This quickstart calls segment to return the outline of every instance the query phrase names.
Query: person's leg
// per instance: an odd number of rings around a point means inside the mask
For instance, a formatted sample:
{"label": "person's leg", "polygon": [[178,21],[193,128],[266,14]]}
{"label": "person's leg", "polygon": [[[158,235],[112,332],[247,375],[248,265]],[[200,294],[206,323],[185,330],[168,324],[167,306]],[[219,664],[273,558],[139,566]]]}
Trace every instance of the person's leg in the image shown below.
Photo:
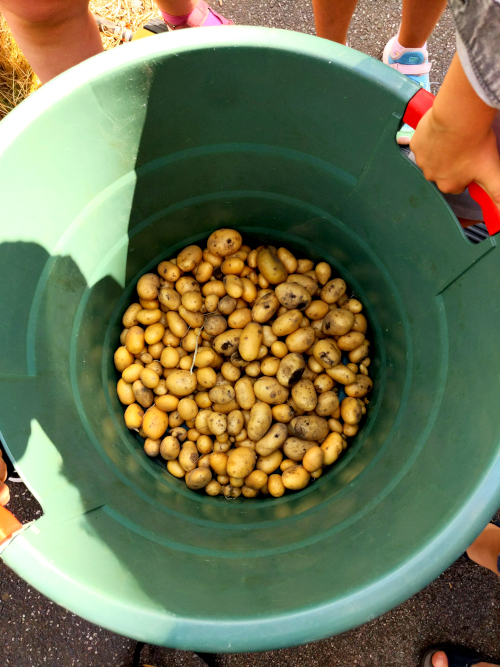
{"label": "person's leg", "polygon": [[478,537],[467,550],[467,554],[471,560],[499,575],[498,563],[500,555],[500,527],[490,522]]}
{"label": "person's leg", "polygon": [[26,58],[41,81],[45,83],[67,69],[102,51],[102,43],[96,22],[88,8],[88,0],[0,0],[0,11],[4,16],[15,38]]}
{"label": "person's leg", "polygon": [[357,0],[313,0],[313,4],[316,33],[318,37],[325,38],[338,43],[345,44],[348,30],[353,14],[357,4]]}
{"label": "person's leg", "polygon": [[424,46],[442,14],[446,6],[446,0],[403,0],[402,15],[402,19],[399,34],[399,43],[405,48],[420,48]]}
{"label": "person's leg", "polygon": [[[203,2],[199,0],[155,0],[162,14],[164,21],[173,28],[195,27],[202,26],[206,27],[232,23]],[[193,13],[198,8],[197,12]]]}

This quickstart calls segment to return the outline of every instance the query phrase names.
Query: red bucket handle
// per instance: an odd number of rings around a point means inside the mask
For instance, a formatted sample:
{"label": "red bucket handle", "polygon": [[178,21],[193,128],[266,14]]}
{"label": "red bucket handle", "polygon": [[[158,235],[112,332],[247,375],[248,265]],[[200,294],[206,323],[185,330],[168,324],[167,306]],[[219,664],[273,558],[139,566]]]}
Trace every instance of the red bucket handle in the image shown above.
{"label": "red bucket handle", "polygon": [[[483,188],[474,182],[468,185],[469,195],[478,203],[482,210],[486,227],[490,236],[500,232],[500,211]],[[405,111],[403,118],[403,122],[415,129],[423,116],[433,105],[435,98],[431,93],[421,88],[409,102]]]}

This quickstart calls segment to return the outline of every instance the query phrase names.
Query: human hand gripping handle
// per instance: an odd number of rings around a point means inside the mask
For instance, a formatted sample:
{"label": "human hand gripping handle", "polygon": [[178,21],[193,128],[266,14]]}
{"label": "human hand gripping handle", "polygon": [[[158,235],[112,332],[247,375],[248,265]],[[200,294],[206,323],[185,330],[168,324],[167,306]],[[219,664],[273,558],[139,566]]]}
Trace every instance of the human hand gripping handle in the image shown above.
{"label": "human hand gripping handle", "polygon": [[[474,200],[478,203],[482,210],[485,224],[490,235],[500,232],[500,211],[484,189],[476,183],[470,183],[468,187],[469,193]],[[403,122],[415,129],[423,116],[433,105],[435,98],[432,94],[427,91],[420,89],[409,102],[405,111],[403,118]]]}

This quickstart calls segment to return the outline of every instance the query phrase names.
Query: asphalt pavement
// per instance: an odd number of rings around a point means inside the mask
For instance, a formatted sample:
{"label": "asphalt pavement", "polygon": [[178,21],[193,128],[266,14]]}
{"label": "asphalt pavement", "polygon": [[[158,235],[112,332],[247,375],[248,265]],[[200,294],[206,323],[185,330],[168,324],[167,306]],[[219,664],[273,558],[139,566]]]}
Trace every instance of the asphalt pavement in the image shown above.
{"label": "asphalt pavement", "polygon": [[[256,654],[222,655],[216,657],[218,667],[417,667],[421,655],[427,646],[439,642],[455,642],[474,648],[500,663],[500,579],[494,575],[462,557],[422,591],[395,609],[359,628],[331,638],[301,647]],[[137,642],[94,626],[48,600],[20,579],[0,561],[0,667],[131,667]],[[223,5],[216,8],[239,24],[262,25],[314,34],[313,12],[309,0],[223,0]],[[400,3],[388,0],[360,0],[348,36],[350,46],[379,58],[386,42],[396,32],[400,15]],[[429,42],[430,58],[433,63],[431,79],[435,93],[441,83],[453,55],[455,39],[451,17],[446,11]],[[147,646],[142,651],[142,662],[157,667],[202,667],[201,661],[192,653]],[[23,522],[37,518],[41,510],[22,483],[12,484],[11,509]]]}

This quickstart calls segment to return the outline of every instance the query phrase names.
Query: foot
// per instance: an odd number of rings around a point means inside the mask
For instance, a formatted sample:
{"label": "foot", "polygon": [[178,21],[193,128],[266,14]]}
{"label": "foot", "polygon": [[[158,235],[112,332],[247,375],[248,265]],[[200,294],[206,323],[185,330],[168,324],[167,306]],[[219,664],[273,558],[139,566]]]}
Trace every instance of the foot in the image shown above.
{"label": "foot", "polygon": [[196,27],[205,27],[225,25],[234,25],[234,22],[226,18],[217,12],[203,0],[199,0],[198,4],[190,14],[182,16],[176,16],[161,12],[164,20],[167,25],[171,30],[175,30]]}
{"label": "foot", "polygon": [[[454,665],[449,663],[448,657],[444,651],[436,651],[432,656],[431,661],[433,667],[454,667]],[[500,667],[497,665],[493,665],[492,663],[480,662],[470,662],[468,663],[462,663],[465,665],[467,664],[467,667],[470,665],[474,665],[474,667]]]}
{"label": "foot", "polygon": [[[384,50],[383,57],[383,62],[393,68],[403,73],[426,90],[430,92],[430,86],[429,73],[431,66],[428,60],[427,44],[420,48],[406,48],[400,45],[398,41],[398,36],[394,36],[387,44]],[[400,145],[409,145],[411,139],[415,130],[405,123],[397,134],[397,143]]]}

